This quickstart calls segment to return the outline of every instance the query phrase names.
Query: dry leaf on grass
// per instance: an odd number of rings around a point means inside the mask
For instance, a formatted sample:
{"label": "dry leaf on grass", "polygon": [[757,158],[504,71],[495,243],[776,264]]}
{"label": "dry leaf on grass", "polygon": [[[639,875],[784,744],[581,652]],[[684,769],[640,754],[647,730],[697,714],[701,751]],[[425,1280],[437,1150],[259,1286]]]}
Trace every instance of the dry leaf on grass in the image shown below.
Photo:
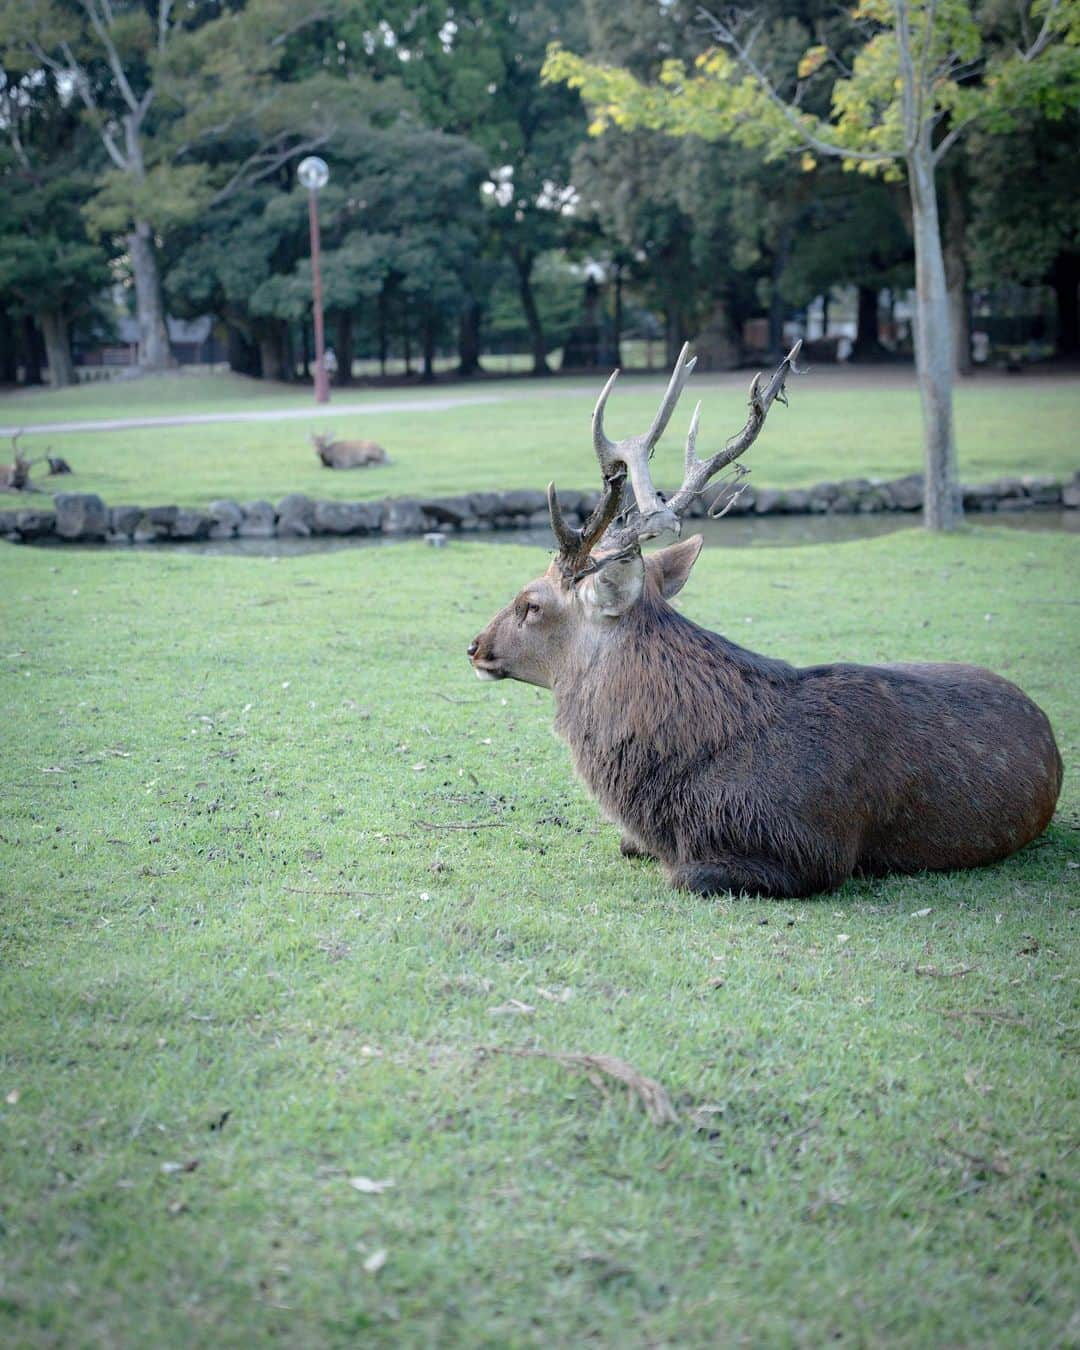
{"label": "dry leaf on grass", "polygon": [[523,1058],[536,1058],[550,1060],[564,1067],[582,1070],[597,1088],[604,1092],[607,1080],[613,1080],[626,1086],[632,1096],[641,1103],[650,1121],[656,1126],[678,1122],[678,1117],[668,1094],[660,1083],[643,1075],[630,1064],[613,1056],[579,1053],[554,1052],[531,1048],[486,1046],[479,1048],[485,1053],[500,1054]]}
{"label": "dry leaf on grass", "polygon": [[970,1163],[978,1172],[987,1175],[991,1174],[1002,1177],[1009,1177],[1013,1173],[1007,1156],[998,1148],[991,1157],[985,1157],[956,1146],[940,1135],[937,1141],[950,1152]]}
{"label": "dry leaf on grass", "polygon": [[361,1176],[350,1178],[350,1186],[358,1192],[366,1194],[380,1194],[395,1185],[394,1180],[375,1180]]}
{"label": "dry leaf on grass", "polygon": [[968,1009],[948,1009],[942,1011],[942,1016],[950,1020],[961,1020],[970,1019],[983,1020],[996,1023],[1026,1027],[1028,1023],[1027,1019],[1020,1015],[997,1009],[978,1008]]}
{"label": "dry leaf on grass", "polygon": [[378,1249],[365,1259],[363,1263],[363,1267],[365,1271],[373,1275],[378,1273],[385,1264],[387,1257],[387,1253],[385,1249]]}

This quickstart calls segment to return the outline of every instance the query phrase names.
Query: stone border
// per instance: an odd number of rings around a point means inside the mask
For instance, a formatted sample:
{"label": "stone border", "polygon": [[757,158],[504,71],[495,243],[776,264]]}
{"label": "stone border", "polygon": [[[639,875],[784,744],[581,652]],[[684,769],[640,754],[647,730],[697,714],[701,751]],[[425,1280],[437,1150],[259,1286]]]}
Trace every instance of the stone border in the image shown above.
{"label": "stone border", "polygon": [[[393,498],[380,501],[326,501],[292,493],[275,506],[267,501],[213,501],[205,511],[168,505],[145,508],[134,506],[108,507],[97,494],[56,493],[50,510],[31,506],[0,511],[0,537],[18,543],[46,538],[58,541],[127,543],[186,542],[215,539],[329,536],[395,536],[545,527],[550,524],[545,493],[531,490],[480,492],[437,498]],[[730,510],[730,515],[841,514],[919,511],[923,501],[923,475],[912,475],[891,481],[856,479],[822,483],[807,489],[746,488]],[[1049,507],[1080,508],[1080,470],[1065,482],[1046,476],[1011,477],[962,488],[965,512],[1016,511]],[[599,492],[559,491],[560,504],[569,524],[586,517],[599,500]],[[690,508],[690,517],[704,517],[725,488],[713,486]]]}

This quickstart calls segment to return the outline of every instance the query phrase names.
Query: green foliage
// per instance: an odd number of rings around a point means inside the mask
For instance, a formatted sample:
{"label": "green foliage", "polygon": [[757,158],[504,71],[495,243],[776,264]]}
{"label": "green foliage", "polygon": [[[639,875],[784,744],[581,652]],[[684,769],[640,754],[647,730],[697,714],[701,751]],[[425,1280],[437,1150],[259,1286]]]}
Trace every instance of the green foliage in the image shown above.
{"label": "green foliage", "polygon": [[[552,733],[549,695],[517,685],[478,686],[463,660],[467,639],[546,558],[542,550],[460,543],[438,553],[417,543],[282,561],[8,549],[0,696],[15,709],[0,762],[0,1023],[0,1082],[5,1256],[0,1338],[13,1345],[617,1345],[1048,1345],[1066,1338],[1074,1308],[1076,1066],[1068,1045],[1077,975],[1073,904],[1080,801],[1070,774],[1057,820],[1042,843],[991,869],[850,885],[834,896],[788,905],[674,895],[650,864],[628,865]],[[1076,629],[1063,621],[1079,561],[1077,539],[979,531],[947,540],[912,532],[866,545],[704,554],[679,605],[693,618],[793,662],[968,659],[1004,671],[1049,710],[1069,766],[1080,751]],[[680,1123],[657,1129],[622,1086],[512,1052],[536,1049],[617,1055],[667,1088]],[[355,1190],[355,1177],[394,1183],[380,1194]]]}
{"label": "green foliage", "polygon": [[990,286],[1004,278],[1032,285],[1044,279],[1060,253],[1080,253],[1080,198],[1076,192],[1076,147],[1080,133],[1080,115],[1075,110],[1058,121],[1049,121],[1031,112],[1015,115],[1013,131],[990,134],[979,129],[974,130],[969,160],[976,210],[971,231],[975,277],[979,285]]}
{"label": "green foliage", "polygon": [[[703,50],[691,64],[677,57],[662,63],[656,83],[642,81],[627,70],[586,60],[557,42],[551,45],[542,77],[580,91],[594,111],[590,131],[599,135],[611,125],[722,140],[733,139],[775,160],[800,150],[806,151],[805,167],[813,167],[815,154],[832,150],[843,158],[845,166],[863,172],[893,174],[910,150],[909,115],[916,115],[922,128],[946,116],[955,128],[981,117],[990,125],[1007,126],[1016,109],[1034,106],[1053,117],[1080,103],[1080,51],[1075,34],[1080,25],[1078,0],[1067,0],[1047,15],[1047,6],[1034,6],[1036,20],[1046,15],[1048,52],[1038,51],[1039,59],[987,43],[968,0],[935,3],[919,0],[896,8],[882,0],[867,0],[855,8],[851,19],[868,35],[856,51],[850,70],[833,81],[828,115],[817,115],[779,97],[736,33],[731,44]],[[921,102],[917,108],[905,108],[902,55],[896,25],[903,14]],[[797,63],[801,79],[812,81],[827,69],[825,48],[814,43]]]}
{"label": "green foliage", "polygon": [[6,63],[0,73],[0,118],[6,123],[7,143],[0,151],[0,289],[9,312],[37,316],[47,313],[67,322],[90,314],[109,279],[104,251],[88,234],[81,209],[95,190],[93,142],[82,134],[76,120],[52,100],[41,82]]}

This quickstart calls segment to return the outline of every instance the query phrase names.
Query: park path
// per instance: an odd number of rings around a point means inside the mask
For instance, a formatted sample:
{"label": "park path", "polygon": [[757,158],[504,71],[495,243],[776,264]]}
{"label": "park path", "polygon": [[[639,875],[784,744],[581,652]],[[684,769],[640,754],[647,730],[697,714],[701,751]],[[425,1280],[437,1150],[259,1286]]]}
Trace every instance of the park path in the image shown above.
{"label": "park path", "polygon": [[104,419],[91,419],[20,425],[0,425],[0,436],[48,434],[90,431],[114,431],[145,428],[179,427],[220,423],[249,423],[297,420],[315,421],[337,416],[411,412],[440,412],[462,407],[503,402],[507,396],[493,394],[419,399],[404,399],[362,403],[338,403],[312,407],[249,410]]}

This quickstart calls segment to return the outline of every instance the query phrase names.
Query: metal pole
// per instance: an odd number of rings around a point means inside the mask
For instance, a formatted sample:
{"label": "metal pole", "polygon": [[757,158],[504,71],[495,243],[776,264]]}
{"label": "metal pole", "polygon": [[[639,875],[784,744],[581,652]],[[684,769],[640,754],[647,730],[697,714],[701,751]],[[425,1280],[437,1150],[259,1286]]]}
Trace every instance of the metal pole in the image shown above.
{"label": "metal pole", "polygon": [[317,201],[317,191],[312,189],[309,193],[309,219],[314,301],[313,308],[315,347],[315,371],[314,382],[316,403],[323,404],[329,402],[329,389],[328,376],[325,363],[322,284],[320,260],[320,234]]}

